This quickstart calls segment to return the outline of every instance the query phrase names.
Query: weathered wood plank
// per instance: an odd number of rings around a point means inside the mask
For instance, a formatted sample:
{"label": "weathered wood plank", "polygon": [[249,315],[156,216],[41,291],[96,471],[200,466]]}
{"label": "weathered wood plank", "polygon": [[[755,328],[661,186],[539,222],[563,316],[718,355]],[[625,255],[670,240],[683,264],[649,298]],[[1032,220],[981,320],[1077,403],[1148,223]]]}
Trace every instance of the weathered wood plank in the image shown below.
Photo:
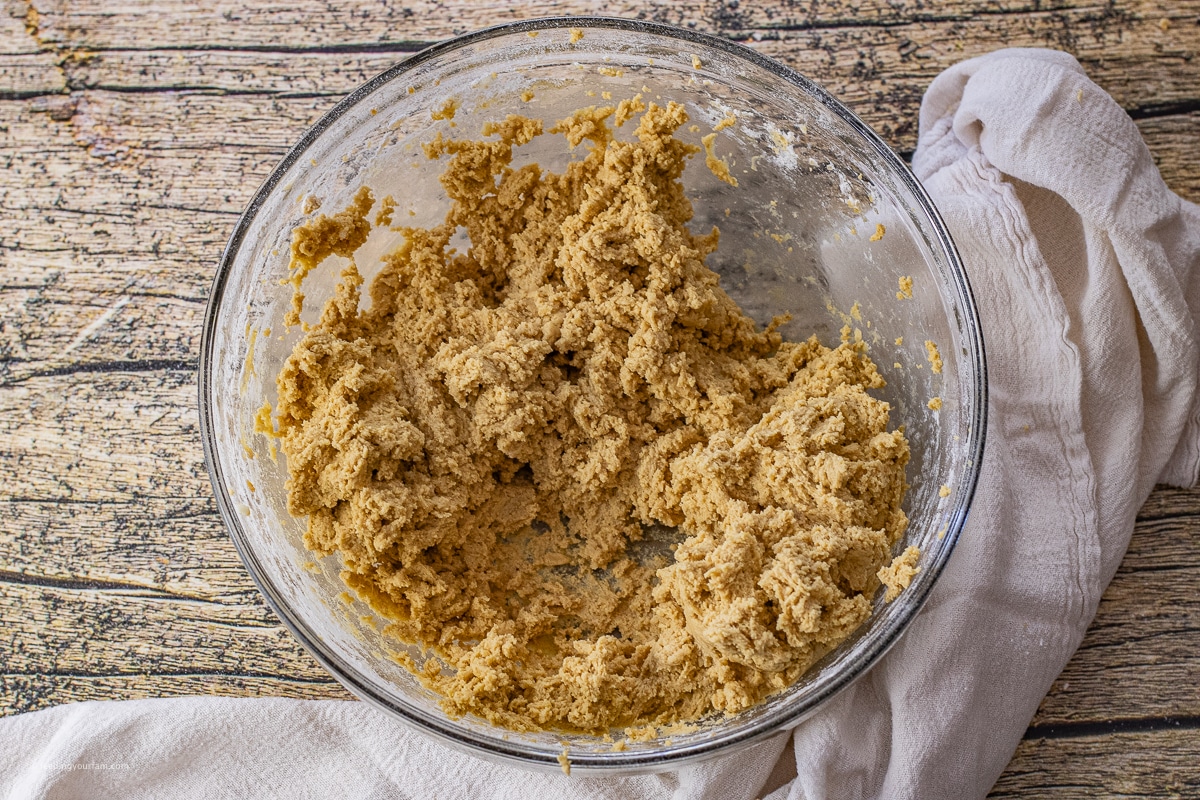
{"label": "weathered wood plank", "polygon": [[[1038,12],[1014,4],[1005,9],[992,4],[956,3],[931,11],[916,4],[879,4],[849,13],[849,4],[832,2],[802,10],[784,1],[733,8],[724,3],[673,4],[647,10],[638,3],[635,16],[648,16],[738,39],[823,83],[903,151],[915,146],[915,113],[923,90],[933,76],[952,63],[1005,46],[1055,47],[1077,55],[1095,80],[1127,108],[1144,110],[1200,101],[1200,28],[1195,23],[1200,0],[1181,0],[1167,14],[1136,3],[1060,3]],[[429,9],[411,8],[412,22],[396,25],[401,10],[388,4],[367,15],[344,15],[327,7],[265,12],[166,4],[113,18],[71,6],[42,11],[38,41],[84,55],[63,62],[70,86],[77,88],[97,87],[124,91],[165,88],[278,93],[344,93],[417,46],[509,18],[538,16],[542,14],[621,13],[622,9],[594,1],[530,4],[502,11],[493,4],[459,1]],[[141,49],[131,37],[136,26],[140,36],[173,43],[170,50]],[[256,35],[255,42],[239,44],[226,13]],[[222,27],[222,49],[210,49],[210,27]],[[415,31],[422,37],[418,43],[406,37]],[[337,43],[321,50],[333,35]],[[325,35],[314,42],[316,27]],[[103,27],[88,27],[100,17]]]}
{"label": "weathered wood plank", "polygon": [[[1138,522],[1145,522],[1189,516],[1200,517],[1200,491],[1160,485],[1158,485],[1138,513]],[[1135,555],[1135,549],[1132,545],[1125,558],[1128,560]],[[1197,529],[1193,528],[1195,538]]]}
{"label": "weathered wood plank", "polygon": [[[195,377],[192,364],[138,371],[119,363],[103,367],[106,371],[86,371],[35,378],[0,389],[0,419],[10,420],[6,434],[0,441],[0,484],[6,498],[81,501],[125,501],[149,496],[197,498],[210,493],[200,445],[195,405]],[[150,361],[152,367],[164,366]]]}
{"label": "weathered wood plank", "polygon": [[0,573],[0,593],[8,606],[21,608],[20,616],[6,621],[1,637],[5,673],[86,675],[222,673],[324,682],[329,676],[282,626],[251,585],[238,603],[225,603],[138,587],[93,589],[22,583]]}
{"label": "weathered wood plank", "polygon": [[1138,120],[1138,127],[1147,143],[1168,186],[1183,197],[1193,202],[1200,202],[1200,110],[1189,113]]}
{"label": "weathered wood plank", "polygon": [[172,496],[125,498],[118,501],[0,500],[7,523],[0,537],[0,580],[31,580],[56,585],[97,584],[155,596],[190,598],[220,603],[243,603],[257,594],[216,511],[215,503],[205,482],[198,480],[193,488],[204,493],[198,496],[188,496],[172,491]]}
{"label": "weathered wood plank", "polygon": [[90,674],[50,674],[40,671],[34,674],[0,674],[0,716],[37,710],[51,704],[112,698],[131,699],[190,696],[271,697],[348,700],[354,697],[331,678],[318,680],[252,675],[187,673],[94,675]]}
{"label": "weathered wood plank", "polygon": [[170,362],[174,366],[194,363],[197,356],[197,337],[204,311],[203,300],[154,294],[153,289],[97,286],[85,291],[73,286],[56,286],[57,281],[47,287],[12,289],[0,292],[0,311],[7,323],[0,335],[0,366],[0,384],[56,370],[72,369],[81,364],[128,362],[134,369],[142,368],[145,362]]}
{"label": "weathered wood plank", "polygon": [[1037,739],[1022,742],[1014,758],[989,795],[992,799],[1053,797],[1057,800],[1090,800],[1097,797],[1124,798],[1194,798],[1200,796],[1200,733],[1193,727],[1141,732],[1086,736],[1077,738]]}
{"label": "weathered wood plank", "polygon": [[[1034,726],[1175,715],[1200,717],[1200,597],[1194,589],[1200,582],[1200,515],[1195,511],[1200,492],[1174,492],[1187,498],[1188,514],[1139,521],[1124,561],[1103,597],[1096,619],[1088,630],[1080,647],[1043,701],[1033,722]],[[1162,502],[1154,494],[1146,507],[1150,508]]]}
{"label": "weathered wood plank", "polygon": [[207,283],[215,266],[209,255],[220,252],[234,220],[263,179],[306,127],[337,100],[330,98],[235,97],[182,93],[124,94],[112,92],[91,92],[19,102],[0,102],[0,125],[5,126],[5,147],[0,156],[6,177],[0,204],[18,223],[0,233],[0,254],[15,263],[36,262],[39,254],[67,252],[78,257],[60,263],[87,272],[93,257],[112,256],[113,266],[150,278],[154,262],[165,259],[186,267]]}
{"label": "weathered wood plank", "polygon": [[732,3],[727,0],[615,0],[532,0],[518,4],[494,0],[386,0],[356,10],[315,0],[250,5],[224,0],[197,5],[182,0],[115,6],[99,0],[34,0],[37,39],[47,45],[93,51],[104,49],[133,49],[149,41],[162,48],[186,47],[193,43],[229,48],[266,49],[286,47],[295,49],[344,48],[408,42],[431,42],[496,24],[543,16],[608,15],[643,19],[737,35],[806,28],[923,26],[983,19],[1016,29],[1028,21],[1052,18],[1065,22],[1144,24],[1159,25],[1164,17],[1181,28],[1195,21],[1194,6],[1185,1],[1168,4],[1080,0],[940,0],[937,4],[918,0],[821,0],[799,3],[789,0],[762,0],[752,3]]}
{"label": "weathered wood plank", "polygon": [[1162,30],[1146,21],[1133,26],[1113,17],[1094,22],[1055,16],[1026,18],[1023,23],[1009,24],[990,19],[956,23],[944,29],[920,24],[911,30],[889,27],[864,35],[857,29],[787,33],[776,39],[765,39],[754,47],[823,83],[899,150],[910,150],[915,144],[915,115],[925,88],[938,72],[964,59],[1005,47],[1051,47],[1075,54],[1092,78],[1126,109],[1175,104],[1185,105],[1196,101],[1200,80],[1200,62],[1191,56],[1200,46],[1200,29],[1189,30],[1169,52],[1161,40]]}
{"label": "weathered wood plank", "polygon": [[285,95],[343,95],[375,75],[407,57],[408,48],[399,48],[359,53],[334,52],[274,52],[207,50],[147,51],[97,51],[71,70],[72,84],[82,90],[91,89],[126,91],[145,89],[203,90],[230,93],[256,93]]}
{"label": "weathered wood plank", "polygon": [[[222,249],[239,212],[294,138],[334,100],[328,99],[232,98],[101,93],[97,96],[0,103],[0,122],[10,149],[0,152],[6,179],[0,191],[0,211],[15,221],[0,233],[0,382],[92,361],[194,361],[207,292]],[[283,130],[276,140],[255,131]],[[178,119],[181,128],[161,125],[166,118]]]}

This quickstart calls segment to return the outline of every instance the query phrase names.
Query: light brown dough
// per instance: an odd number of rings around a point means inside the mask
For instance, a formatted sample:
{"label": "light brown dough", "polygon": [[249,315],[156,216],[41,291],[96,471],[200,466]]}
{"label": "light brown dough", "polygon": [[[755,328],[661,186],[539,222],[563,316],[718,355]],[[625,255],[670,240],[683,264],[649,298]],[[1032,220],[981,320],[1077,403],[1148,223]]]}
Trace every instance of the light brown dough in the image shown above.
{"label": "light brown dough", "polygon": [[[442,226],[402,229],[406,243],[387,256],[360,312],[360,272],[351,264],[317,325],[304,335],[278,377],[278,425],[288,469],[289,511],[308,518],[306,545],[321,555],[341,554],[344,581],[391,622],[386,633],[436,654],[420,675],[454,716],[471,712],[510,729],[567,729],[595,732],[692,720],[714,711],[735,713],[786,687],[867,618],[883,567],[908,523],[900,506],[909,451],[903,433],[889,429],[888,406],[867,393],[884,383],[858,340],[829,349],[816,340],[784,342],[772,325],[761,331],[733,302],[703,261],[718,245],[718,232],[694,235],[680,175],[697,148],[673,137],[688,118],[679,105],[642,107],[640,101],[622,106],[619,121],[642,113],[632,141],[617,141],[608,126],[613,107],[583,109],[550,129],[588,152],[559,175],[511,165],[513,149],[543,134],[541,122],[516,116],[484,128],[485,142],[437,139],[426,147],[429,157],[449,160],[441,181],[454,204]],[[339,217],[319,217],[297,233],[299,272],[319,253],[342,253],[363,235],[371,205],[362,194]],[[643,542],[644,531],[665,529],[678,545],[674,551]],[[471,239],[466,253],[448,249],[460,225]]]}
{"label": "light brown dough", "polygon": [[887,566],[881,568],[877,573],[878,577],[886,587],[885,602],[891,602],[906,588],[910,585],[912,579],[921,569],[916,565],[920,554],[918,548],[914,546],[909,546]]}

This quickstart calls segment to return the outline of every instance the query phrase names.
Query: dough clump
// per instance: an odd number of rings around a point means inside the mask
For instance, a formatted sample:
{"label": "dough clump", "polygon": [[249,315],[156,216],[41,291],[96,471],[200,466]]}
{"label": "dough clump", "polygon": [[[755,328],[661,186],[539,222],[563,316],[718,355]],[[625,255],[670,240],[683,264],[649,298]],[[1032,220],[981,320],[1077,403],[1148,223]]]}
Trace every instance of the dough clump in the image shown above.
{"label": "dough clump", "polygon": [[[902,432],[889,429],[889,406],[867,392],[884,384],[861,342],[784,341],[773,323],[761,330],[726,294],[704,260],[718,246],[718,230],[695,235],[680,175],[697,148],[673,135],[688,119],[681,105],[638,105],[639,119],[631,140],[618,140],[607,122],[614,107],[584,108],[544,132],[541,121],[515,116],[484,126],[484,141],[434,139],[425,153],[448,161],[441,181],[453,205],[440,226],[400,228],[404,243],[385,257],[360,310],[361,275],[352,262],[316,325],[306,331],[278,377],[278,428],[287,462],[289,512],[309,518],[305,545],[320,555],[340,554],[345,582],[390,622],[385,632],[432,655],[418,673],[453,716],[471,713],[515,730],[562,729],[600,733],[660,726],[748,708],[787,686],[864,622],[907,520],[901,508],[909,449]],[[365,238],[371,196],[360,193],[351,208],[298,229],[297,271],[310,269],[314,254],[342,253]],[[513,150],[549,133],[587,151],[559,174],[513,164]],[[452,249],[451,238],[464,231],[471,242],[465,252]]]}

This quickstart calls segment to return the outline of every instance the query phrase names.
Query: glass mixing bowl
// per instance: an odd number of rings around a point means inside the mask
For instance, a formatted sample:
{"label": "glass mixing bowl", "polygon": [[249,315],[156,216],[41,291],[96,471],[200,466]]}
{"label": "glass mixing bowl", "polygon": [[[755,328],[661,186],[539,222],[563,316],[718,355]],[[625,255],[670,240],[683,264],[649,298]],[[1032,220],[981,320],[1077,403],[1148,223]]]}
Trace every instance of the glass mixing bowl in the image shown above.
{"label": "glass mixing bowl", "polygon": [[[220,510],[245,565],[274,610],[313,656],[354,694],[446,743],[495,759],[556,770],[565,744],[573,771],[611,773],[658,771],[745,746],[802,720],[877,662],[914,617],[945,565],[968,513],[984,444],[986,387],[982,336],[967,280],[951,239],[930,200],[902,161],[859,119],[812,81],[742,46],[711,36],[651,23],[605,18],[556,18],[527,21],[480,31],[431,47],[376,77],[351,94],[304,134],[257,193],[232,233],[213,286],[204,325],[199,374],[199,401],[205,454]],[[640,92],[646,100],[683,103],[700,131],[680,130],[681,138],[696,141],[732,112],[738,122],[720,133],[715,147],[740,185],[728,186],[695,160],[682,177],[695,208],[694,231],[721,228],[721,247],[708,261],[729,293],[759,323],[790,312],[784,336],[836,344],[844,323],[859,329],[889,385],[877,393],[892,405],[892,425],[903,424],[912,447],[905,507],[912,523],[895,551],[918,545],[920,571],[899,598],[887,605],[878,591],[869,621],[789,688],[744,713],[703,720],[695,731],[628,745],[621,753],[599,737],[560,732],[516,734],[471,717],[452,719],[394,656],[411,650],[381,637],[373,611],[345,592],[337,556],[318,559],[301,545],[306,522],[286,513],[285,461],[266,438],[253,433],[255,414],[265,401],[276,403],[275,377],[301,334],[282,323],[292,296],[286,278],[292,229],[310,217],[302,200],[316,194],[329,214],[345,207],[361,184],[398,200],[397,218],[418,226],[440,223],[449,204],[436,178],[444,165],[426,159],[418,145],[451,125],[430,114],[456,99],[455,136],[478,137],[482,123],[514,112],[556,121],[610,93],[615,101]],[[330,263],[307,276],[305,318],[312,322],[337,283],[340,264]],[[524,150],[546,168],[561,169],[566,159],[558,137],[544,136]],[[399,234],[375,231],[356,259],[369,284],[374,256],[396,246]],[[936,342],[944,367],[935,375],[927,359],[925,341]],[[897,299],[902,277],[912,280],[912,299]],[[539,142],[557,151],[538,153]]]}

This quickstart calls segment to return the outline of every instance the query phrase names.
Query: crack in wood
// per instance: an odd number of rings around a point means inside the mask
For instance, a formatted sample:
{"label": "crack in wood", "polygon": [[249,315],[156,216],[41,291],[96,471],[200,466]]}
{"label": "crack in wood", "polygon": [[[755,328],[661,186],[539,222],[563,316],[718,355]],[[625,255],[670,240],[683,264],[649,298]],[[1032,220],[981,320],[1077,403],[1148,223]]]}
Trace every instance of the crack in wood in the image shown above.
{"label": "crack in wood", "polygon": [[65,590],[92,591],[104,593],[118,593],[124,596],[150,600],[157,599],[181,602],[226,605],[219,601],[209,598],[182,594],[131,582],[95,579],[45,576],[5,570],[0,570],[0,583],[5,583]]}
{"label": "crack in wood", "polygon": [[203,670],[169,671],[147,670],[128,672],[99,672],[47,670],[36,672],[6,671],[0,674],[0,678],[18,677],[29,678],[136,678],[159,677],[181,678],[194,677],[219,677],[276,680],[318,685],[337,684],[336,679],[305,678],[270,672],[251,672],[231,670]]}
{"label": "crack in wood", "polygon": [[1131,118],[1135,120],[1151,119],[1175,116],[1186,116],[1200,111],[1200,99],[1177,102],[1141,105],[1126,109]]}
{"label": "crack in wood", "polygon": [[165,359],[89,361],[74,363],[29,373],[25,375],[0,382],[0,389],[10,387],[33,379],[87,373],[138,373],[162,371],[182,371],[195,372],[199,362],[192,360]]}
{"label": "crack in wood", "polygon": [[1200,716],[1173,716],[1117,719],[1105,721],[1069,722],[1029,726],[1023,738],[1034,739],[1088,738],[1123,733],[1127,734],[1171,730],[1200,730]]}
{"label": "crack in wood", "polygon": [[255,45],[248,44],[226,45],[203,43],[190,43],[186,45],[165,45],[131,48],[118,48],[94,47],[88,52],[97,53],[127,53],[131,54],[163,52],[214,52],[235,54],[240,53],[294,55],[323,54],[394,54],[411,55],[439,43],[440,40],[419,41],[415,40],[394,40],[386,42],[329,44],[309,46]]}

